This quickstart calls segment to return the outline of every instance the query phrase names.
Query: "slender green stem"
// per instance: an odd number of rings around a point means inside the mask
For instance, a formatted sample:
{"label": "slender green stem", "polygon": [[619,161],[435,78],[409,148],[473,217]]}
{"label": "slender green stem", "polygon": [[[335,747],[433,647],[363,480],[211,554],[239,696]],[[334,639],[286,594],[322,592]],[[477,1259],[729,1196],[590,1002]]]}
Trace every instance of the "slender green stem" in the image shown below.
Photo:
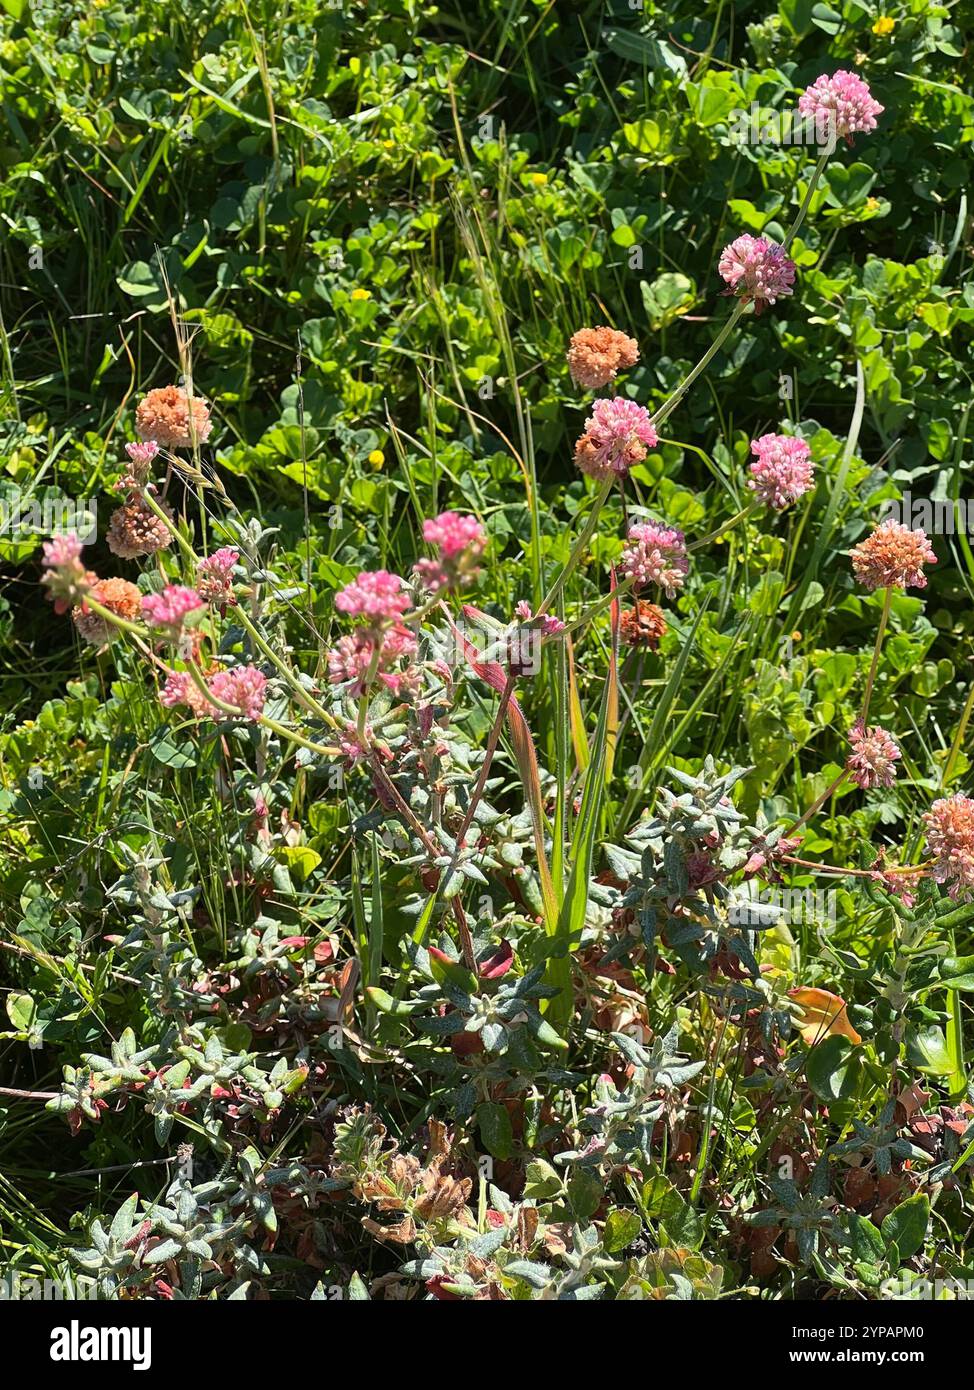
{"label": "slender green stem", "polygon": [[892,586],[887,586],[884,593],[884,601],[865,690],[861,714],[860,718],[865,725],[867,718],[880,658],[881,650],[889,619],[892,595]]}
{"label": "slender green stem", "polygon": [[[307,692],[292,669],[270,646],[241,604],[237,608],[234,616],[250,637],[254,644],[276,669],[305,708],[333,728],[339,728],[339,720]],[[195,566],[198,558],[192,546],[172,524],[170,520],[147,488],[141,494],[148,507],[172,530],[178,545]]]}
{"label": "slender green stem", "polygon": [[366,735],[367,716],[370,700],[370,690],[378,669],[382,648],[382,637],[381,633],[374,638],[374,647],[365,679],[363,683],[363,690],[360,698],[357,715],[357,735],[360,742],[365,743]]}
{"label": "slender green stem", "polygon": [[149,484],[141,492],[142,500],[167,527],[175,538],[177,544],[184,554],[193,561],[194,569],[199,559],[189,541],[184,537],[172,517],[168,515],[155,498]]}
{"label": "slender green stem", "polygon": [[589,607],[583,613],[566,625],[565,631],[570,633],[585,625],[607,608],[615,601],[624,596],[633,588],[634,577],[630,576],[617,585],[614,590],[603,596]]}
{"label": "slender green stem", "polygon": [[144,638],[150,638],[148,628],[125,619],[114,613],[96,600],[88,592],[79,605],[88,608],[116,628],[127,633]]}
{"label": "slender green stem", "polygon": [[[503,723],[514,690],[515,676],[509,675],[489,734],[483,763],[462,823],[456,837],[456,848],[447,867],[440,876],[439,883],[444,886],[449,883],[456,869],[465,846],[465,839],[486,786],[494,755],[497,748]],[[457,918],[466,965],[476,974],[477,970],[475,952],[465,917],[461,913]],[[459,897],[453,899],[455,904],[459,903]]]}
{"label": "slender green stem", "polygon": [[[675,391],[652,417],[654,426],[661,424],[675,409],[699,375],[704,371],[738,322],[746,307],[745,300],[740,300],[708,350]],[[831,143],[816,164],[800,208],[782,243],[782,249],[787,251],[804,221],[810,206],[817,185],[835,145]]]}
{"label": "slender green stem", "polygon": [[846,778],[846,770],[845,767],[829,786],[796,821],[792,823],[784,833],[786,837],[791,835],[805,824],[825,803],[835,792]]}
{"label": "slender green stem", "polygon": [[[464,846],[465,837],[473,820],[478,805],[485,789],[494,755],[497,748],[503,723],[514,691],[515,677],[509,673],[488,738],[483,763],[472,795],[457,837],[457,849],[454,861],[459,856]],[[451,864],[451,871],[455,864]]]}
{"label": "slender green stem", "polygon": [[[821,861],[810,861],[790,854],[782,855],[782,862],[823,874],[831,874],[841,877],[874,878],[876,869],[858,869],[847,866],[832,865]],[[922,865],[906,865],[894,866],[883,871],[886,875],[913,874],[928,866]]]}
{"label": "slender green stem", "polygon": [[271,663],[289,686],[299,701],[305,708],[331,727],[337,729],[340,725],[340,721],[305,690],[300,681],[286,661],[278,655],[268,643],[241,604],[236,608],[234,616],[248,634],[256,647]]}
{"label": "slender green stem", "polygon": [[703,537],[696,540],[686,547],[689,552],[698,550],[722,537],[744,520],[755,512],[760,504],[757,499],[752,499],[746,507],[742,509],[716,530]]}
{"label": "slender green stem", "polygon": [[797,215],[786,235],[782,244],[783,250],[787,251],[802,225],[810,206],[818,182],[834,149],[834,138],[820,157],[811,177],[804,199]]}
{"label": "slender green stem", "polygon": [[342,750],[337,747],[330,747],[315,742],[263,714],[259,718],[260,724],[269,729],[283,739],[323,756],[332,757],[340,756]]}
{"label": "slender green stem", "polygon": [[929,930],[929,921],[921,915],[915,922],[907,920],[894,911],[894,958],[891,970],[891,978],[882,993],[891,1008],[893,1019],[891,1030],[895,1051],[891,1064],[890,1090],[892,1096],[898,1092],[899,1061],[908,1022],[908,1011],[913,995],[907,984],[908,977],[923,938]]}
{"label": "slender green stem", "polygon": [[431,612],[439,606],[440,602],[440,598],[438,594],[434,594],[430,599],[418,608],[403,615],[401,622],[405,624],[415,624],[420,622]]}
{"label": "slender green stem", "polygon": [[190,677],[196,687],[209,703],[232,717],[241,717],[242,713],[240,708],[222,700],[211,691],[202,672],[194,660],[190,660],[187,664]]}
{"label": "slender green stem", "polygon": [[954,766],[959,755],[969,722],[974,711],[974,679],[972,679],[970,688],[964,708],[943,770],[942,785],[946,787],[951,778]]}
{"label": "slender green stem", "polygon": [[[261,726],[269,729],[283,739],[323,756],[334,757],[340,755],[341,749],[318,744],[262,713],[258,717],[257,721]],[[212,705],[232,717],[240,717],[242,712],[239,708],[222,700],[216,696],[207,684],[203,675],[194,661],[190,661],[188,665],[191,678],[200,691]]]}
{"label": "slender green stem", "polygon": [[[370,764],[376,778],[389,798],[396,806],[403,819],[409,826],[434,860],[441,855],[441,851],[417,818],[382,765],[379,755],[373,750],[370,756]],[[454,896],[450,902],[457,924],[464,962],[473,974],[477,973],[476,957],[472,937],[459,896]],[[441,875],[440,882],[446,882]]]}
{"label": "slender green stem", "polygon": [[654,427],[664,422],[680,402],[699,375],[704,371],[738,322],[746,307],[745,300],[739,300],[729,317],[709,348],[680,385],[652,417]]}
{"label": "slender green stem", "polygon": [[572,548],[568,560],[544,599],[535,616],[543,616],[555,602],[580,560],[594,532],[601,509],[608,496],[614,481],[614,476],[603,481],[593,503],[588,517]]}

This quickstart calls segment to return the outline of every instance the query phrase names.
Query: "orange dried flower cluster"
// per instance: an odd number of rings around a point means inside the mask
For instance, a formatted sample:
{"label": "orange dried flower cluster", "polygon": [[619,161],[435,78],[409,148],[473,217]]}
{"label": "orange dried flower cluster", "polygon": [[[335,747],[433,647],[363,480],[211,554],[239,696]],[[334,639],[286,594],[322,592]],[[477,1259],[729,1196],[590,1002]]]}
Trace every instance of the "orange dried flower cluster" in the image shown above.
{"label": "orange dried flower cluster", "polygon": [[[394,1142],[391,1149],[379,1152],[386,1133],[384,1126],[376,1123],[371,1127],[376,1147],[371,1160],[355,1173],[352,1189],[357,1197],[374,1205],[381,1212],[397,1213],[400,1219],[394,1224],[382,1225],[366,1218],[362,1225],[379,1239],[404,1244],[414,1241],[421,1227],[453,1222],[470,1227],[472,1216],[467,1206],[472,1186],[470,1177],[458,1178],[442,1171],[451,1159],[451,1139],[445,1125],[438,1121],[429,1120],[429,1148],[425,1165],[415,1155],[399,1153]],[[349,1116],[361,1113],[350,1109]]]}
{"label": "orange dried flower cluster", "polygon": [[[109,549],[120,558],[131,559],[151,555],[169,546],[173,537],[173,531],[140,499],[135,499],[117,509],[111,516],[106,538]],[[172,512],[165,503],[159,503],[171,518]]]}
{"label": "orange dried flower cluster", "polygon": [[140,403],[136,410],[135,422],[138,433],[143,440],[154,442],[165,449],[192,448],[195,443],[204,443],[212,430],[209,407],[204,400],[196,396],[189,399],[185,390],[174,385],[151,390]]}
{"label": "orange dried flower cluster", "polygon": [[882,523],[852,550],[852,565],[856,577],[868,590],[889,587],[904,589],[908,587],[924,588],[928,582],[923,572],[924,564],[936,563],[936,556],[923,529],[912,530],[891,519]]}
{"label": "orange dried flower cluster", "polygon": [[[122,578],[113,577],[96,581],[86,595],[117,616],[128,621],[134,621],[139,618],[141,610],[141,594],[137,586]],[[101,646],[117,635],[118,630],[100,614],[89,608],[83,602],[72,609],[71,616],[77,630],[85,642],[94,646]]]}
{"label": "orange dried flower cluster", "polygon": [[656,605],[648,601],[638,600],[632,609],[628,609],[623,613],[620,624],[620,632],[623,642],[633,646],[644,646],[654,651],[658,648],[659,642],[667,630],[667,623],[663,611]]}
{"label": "orange dried flower cluster", "polygon": [[605,326],[578,330],[571,339],[567,356],[570,373],[576,384],[586,389],[598,389],[612,381],[618,372],[626,370],[634,365],[639,356],[638,346],[635,340],[616,330]]}

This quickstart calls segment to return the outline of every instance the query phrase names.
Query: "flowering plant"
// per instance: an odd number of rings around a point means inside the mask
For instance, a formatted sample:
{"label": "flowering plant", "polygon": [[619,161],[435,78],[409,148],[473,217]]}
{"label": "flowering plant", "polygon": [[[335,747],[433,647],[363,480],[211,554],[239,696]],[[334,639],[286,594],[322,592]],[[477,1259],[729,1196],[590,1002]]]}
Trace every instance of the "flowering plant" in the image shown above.
{"label": "flowering plant", "polygon": [[[556,103],[565,169],[546,171],[516,129],[473,137],[456,79],[477,45],[401,34],[439,21],[398,5],[362,20],[365,48],[334,74],[322,57],[333,15],[306,32],[282,15],[284,66],[229,11],[224,42],[176,66],[195,94],[179,121],[150,84],[118,106],[149,140],[165,125],[156,173],[133,175],[124,125],[106,138],[106,189],[133,189],[124,219],[160,218],[153,180],[184,158],[183,119],[225,170],[233,135],[258,186],[221,185],[200,224],[184,219],[172,247],[117,277],[144,304],[146,386],[118,382],[90,475],[103,524],[58,526],[17,561],[43,627],[48,698],[2,733],[3,885],[14,925],[0,939],[12,1070],[0,1102],[60,1156],[123,1176],[54,1204],[43,1256],[108,1298],[500,1301],[788,1297],[882,1299],[885,1280],[965,1268],[972,1136],[964,1034],[974,974],[974,816],[966,742],[974,700],[963,666],[965,550],[917,516],[886,514],[911,465],[909,390],[932,457],[948,457],[954,425],[937,415],[933,335],[961,334],[974,313],[942,263],[898,265],[873,222],[909,223],[879,130],[905,118],[899,59],[839,39],[828,62],[800,35],[779,71],[780,26],[749,25],[748,40],[779,106],[825,132],[822,143],[733,152],[730,105],[754,84],[727,47],[719,71],[643,31],[610,30],[602,58],[630,65],[637,38],[655,45],[653,112],[586,134],[600,75],[587,51]],[[253,333],[237,311],[266,299],[282,316]],[[613,284],[617,261],[634,252],[632,295]],[[565,45],[565,24],[552,12],[540,38]],[[943,82],[911,99],[952,104]],[[278,283],[272,247],[295,260]],[[96,123],[65,103],[62,122]],[[379,179],[385,213],[366,206]]]}

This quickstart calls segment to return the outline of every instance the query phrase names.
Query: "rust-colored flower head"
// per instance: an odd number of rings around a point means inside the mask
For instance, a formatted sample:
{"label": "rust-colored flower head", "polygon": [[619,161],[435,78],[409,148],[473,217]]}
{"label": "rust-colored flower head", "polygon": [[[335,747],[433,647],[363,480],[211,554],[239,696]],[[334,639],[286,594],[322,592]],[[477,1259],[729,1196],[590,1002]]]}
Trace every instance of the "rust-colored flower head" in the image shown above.
{"label": "rust-colored flower head", "polygon": [[905,589],[909,587],[924,588],[928,584],[922,568],[925,563],[936,563],[936,556],[923,529],[912,530],[890,518],[877,526],[874,532],[852,550],[852,565],[856,577],[868,590],[890,587]]}
{"label": "rust-colored flower head", "polygon": [[[141,609],[141,594],[137,586],[122,578],[113,577],[97,581],[86,594],[114,614],[128,621],[138,620]],[[87,607],[84,601],[72,609],[72,619],[80,635],[85,642],[93,646],[100,646],[117,636],[118,629],[100,614]]]}
{"label": "rust-colored flower head", "polygon": [[137,406],[135,420],[137,432],[144,441],[151,441],[164,448],[192,448],[195,443],[204,443],[209,436],[212,426],[208,404],[195,394],[189,402],[185,389],[175,386],[152,389]]}
{"label": "rust-colored flower head", "polygon": [[571,339],[567,356],[570,373],[576,384],[586,389],[599,389],[613,380],[618,372],[626,370],[635,364],[639,356],[639,349],[635,340],[605,325],[594,328],[584,328],[575,333]]}
{"label": "rust-colored flower head", "polygon": [[659,642],[668,628],[663,611],[657,605],[644,600],[637,600],[634,607],[625,611],[622,615],[620,626],[621,639],[629,645],[646,647],[654,651],[658,648]]}
{"label": "rust-colored flower head", "polygon": [[[110,550],[120,558],[131,559],[154,554],[170,545],[173,537],[172,531],[140,498],[127,503],[112,514],[106,538]],[[165,502],[160,504],[171,520],[172,514]]]}

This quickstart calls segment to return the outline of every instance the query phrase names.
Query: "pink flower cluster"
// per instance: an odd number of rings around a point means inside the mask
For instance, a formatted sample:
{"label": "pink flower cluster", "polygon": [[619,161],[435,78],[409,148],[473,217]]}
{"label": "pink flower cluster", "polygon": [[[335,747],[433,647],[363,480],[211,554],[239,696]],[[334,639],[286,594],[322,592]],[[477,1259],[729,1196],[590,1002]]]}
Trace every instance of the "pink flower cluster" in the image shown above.
{"label": "pink flower cluster", "polygon": [[214,699],[235,707],[240,713],[233,717],[209,700],[189,674],[171,670],[160,694],[161,703],[169,708],[186,704],[198,717],[205,715],[218,719],[237,717],[250,721],[258,720],[263,711],[266,695],[267,677],[255,666],[239,666],[219,671],[209,679],[208,688]]}
{"label": "pink flower cluster", "polygon": [[744,233],[723,249],[718,264],[718,272],[729,287],[725,292],[755,303],[755,313],[760,313],[765,304],[774,304],[778,298],[792,294],[796,271],[794,263],[778,244],[764,237],[757,238]]}
{"label": "pink flower cluster", "polygon": [[203,692],[186,672],[169,671],[166,681],[160,693],[160,701],[167,709],[186,705],[198,718],[207,715],[215,716],[218,712],[216,708],[206,697]]}
{"label": "pink flower cluster", "polygon": [[142,598],[142,614],[148,626],[170,641],[177,641],[182,634],[184,622],[189,615],[204,608],[203,598],[194,590],[184,585],[168,585],[161,592],[147,595]]}
{"label": "pink flower cluster", "polygon": [[956,900],[966,900],[974,897],[974,800],[964,795],[956,794],[950,797],[936,800],[923,818],[928,850],[936,857],[932,872],[935,881],[946,886],[948,895]]}
{"label": "pink flower cluster", "polygon": [[413,634],[401,624],[396,624],[377,634],[367,627],[359,627],[352,634],[341,637],[335,647],[327,653],[329,680],[332,684],[348,684],[350,695],[360,697],[368,687],[370,673],[396,694],[412,680],[413,672],[395,670],[399,662],[410,660],[417,652],[417,643]]}
{"label": "pink flower cluster", "polygon": [[527,623],[538,623],[542,634],[546,636],[555,636],[564,631],[566,626],[563,621],[550,614],[543,614],[540,618],[536,618],[529,602],[525,600],[519,600],[515,606],[515,616],[521,621]]}
{"label": "pink flower cluster", "polygon": [[794,437],[768,433],[751,442],[751,449],[757,460],[749,465],[752,476],[748,481],[748,486],[766,506],[780,510],[796,501],[813,486],[814,469],[809,446],[805,441]]}
{"label": "pink flower cluster", "polygon": [[437,558],[421,558],[414,566],[414,574],[419,582],[432,593],[467,583],[476,575],[477,563],[487,544],[487,536],[483,527],[475,517],[448,511],[423,523],[423,536],[426,543],[438,549]]}
{"label": "pink flower cluster", "polygon": [[76,533],[60,534],[43,543],[43,563],[45,567],[40,580],[48,588],[48,598],[53,601],[56,614],[62,614],[82,601],[85,594],[97,580],[97,576],[86,570],[81,562],[82,545]]}
{"label": "pink flower cluster", "polygon": [[125,449],[131,461],[138,466],[149,466],[160,450],[156,441],[147,440],[127,443]]}
{"label": "pink flower cluster", "polygon": [[209,680],[209,689],[216,698],[239,709],[243,718],[256,721],[263,711],[267,681],[267,677],[255,666],[238,666],[218,672]]}
{"label": "pink flower cluster", "polygon": [[132,491],[142,489],[149,481],[151,465],[160,448],[154,441],[140,441],[133,443],[126,443],[125,448],[131,465],[130,472],[116,483],[117,490]]}
{"label": "pink flower cluster", "polygon": [[79,560],[82,553],[83,547],[76,533],[72,532],[55,536],[49,541],[44,542],[42,546],[43,559],[46,567],[53,568],[64,568],[69,567]]}
{"label": "pink flower cluster", "polygon": [[335,606],[339,611],[364,620],[350,635],[344,636],[327,654],[330,683],[349,686],[349,693],[357,697],[365,692],[372,680],[377,679],[396,694],[414,679],[414,672],[396,670],[398,662],[411,659],[418,649],[415,635],[398,620],[411,606],[410,596],[401,577],[384,570],[374,572],[361,572],[354,581],[336,595]]}
{"label": "pink flower cluster", "polygon": [[585,431],[576,443],[575,460],[580,470],[587,475],[602,480],[618,475],[623,477],[634,465],[645,459],[648,449],[657,445],[658,437],[650,416],[644,407],[626,398],[603,398],[594,402],[591,415],[585,423]]}
{"label": "pink flower cluster", "polygon": [[201,598],[207,603],[222,608],[237,602],[232,593],[232,578],[234,568],[239,560],[239,551],[230,547],[223,547],[198,562],[196,575],[197,589]]}
{"label": "pink flower cluster", "polygon": [[817,130],[831,142],[843,137],[850,146],[855,133],[869,133],[877,127],[877,117],[885,108],[872,97],[868,84],[856,74],[845,70],[838,70],[830,77],[824,74],[805,90],[798,103],[800,113],[814,120]]}
{"label": "pink flower cluster", "polygon": [[896,773],[895,764],[901,757],[901,750],[892,736],[881,726],[866,726],[860,718],[850,731],[849,740],[851,751],[846,763],[846,769],[853,782],[862,789],[867,790],[876,787],[890,788],[894,784]]}
{"label": "pink flower cluster", "polygon": [[681,531],[663,526],[655,522],[633,524],[628,531],[628,543],[622,554],[620,567],[625,576],[633,579],[633,588],[637,591],[650,584],[657,584],[662,587],[668,598],[673,598],[677,590],[682,587],[689,565],[684,535]]}
{"label": "pink flower cluster", "polygon": [[411,601],[403,581],[399,576],[384,570],[372,572],[361,571],[356,579],[336,594],[334,607],[349,616],[363,618],[373,624],[380,624],[397,619],[411,607]]}
{"label": "pink flower cluster", "polygon": [[463,552],[471,549],[481,554],[486,544],[486,533],[476,517],[447,511],[432,519],[426,520],[423,525],[424,540],[429,544],[438,547],[444,559],[454,559]]}

